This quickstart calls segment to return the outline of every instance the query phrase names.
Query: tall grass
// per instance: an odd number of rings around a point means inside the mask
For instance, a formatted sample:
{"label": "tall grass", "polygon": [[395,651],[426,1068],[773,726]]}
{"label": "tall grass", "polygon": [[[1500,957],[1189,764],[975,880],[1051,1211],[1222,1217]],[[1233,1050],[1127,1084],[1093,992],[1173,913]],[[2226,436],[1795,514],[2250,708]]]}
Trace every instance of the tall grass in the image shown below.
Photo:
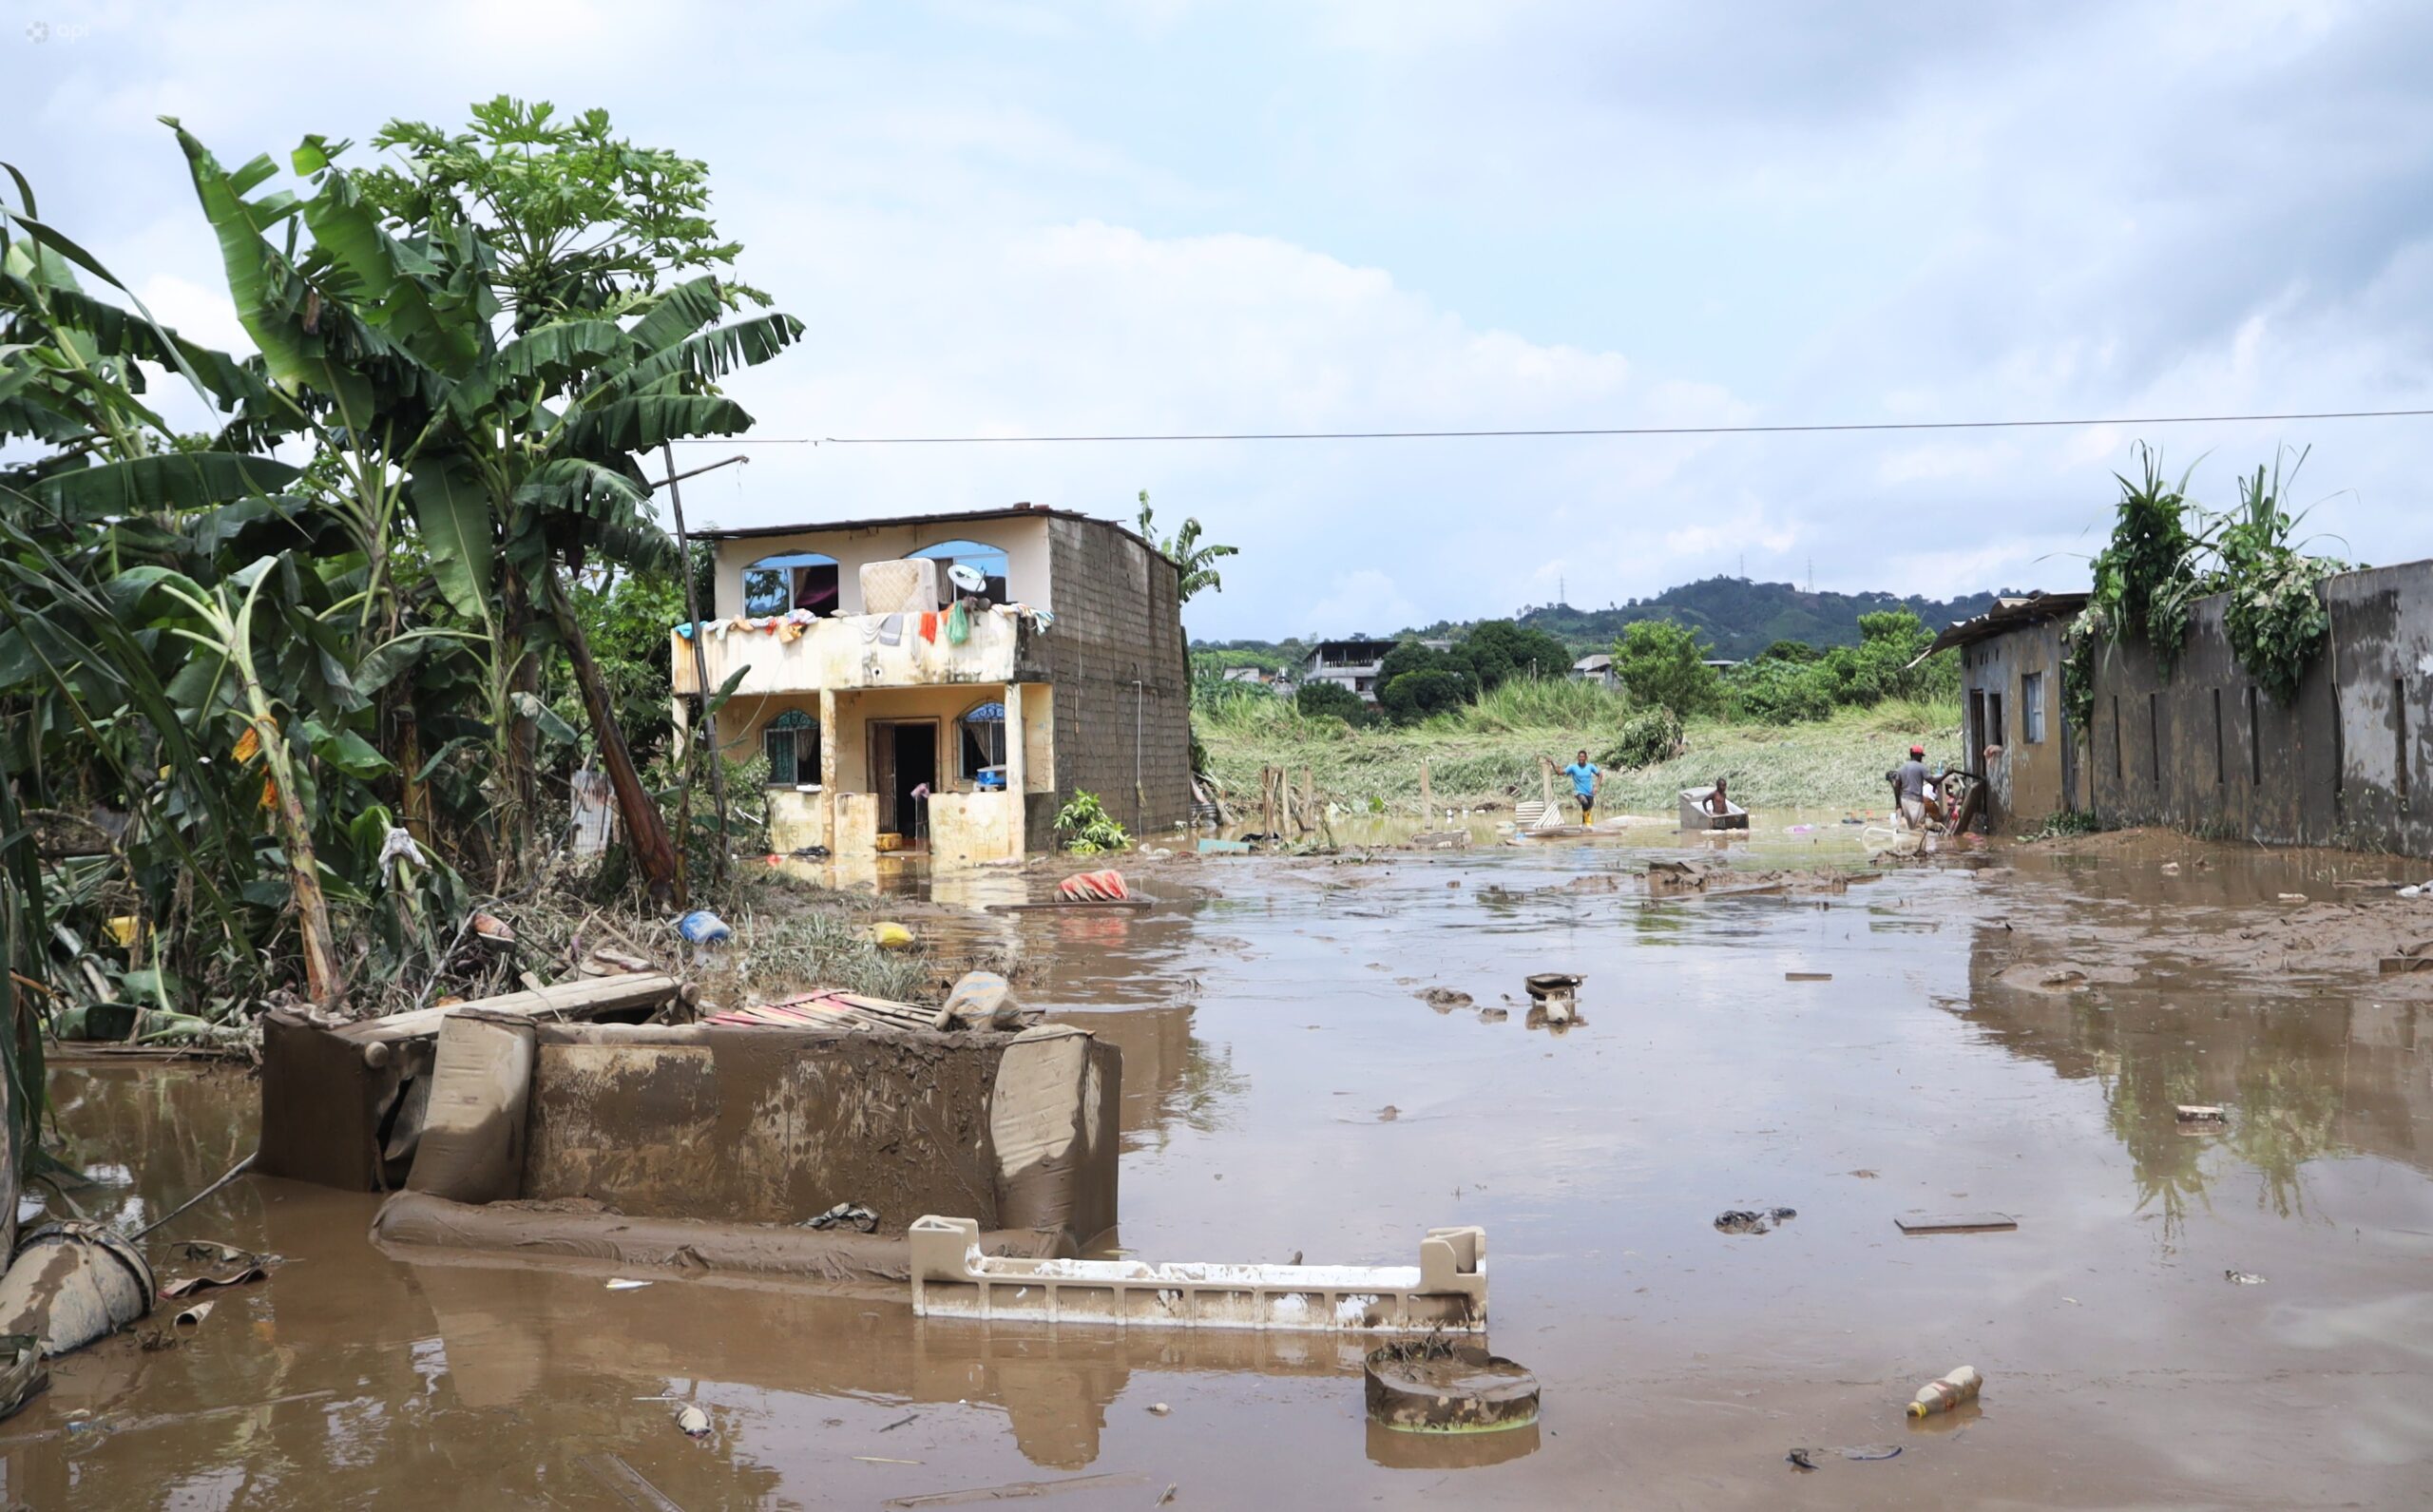
{"label": "tall grass", "polygon": [[1595,682],[1566,679],[1525,678],[1510,679],[1483,694],[1475,703],[1430,718],[1422,728],[1438,733],[1503,734],[1528,731],[1618,728],[1632,705],[1624,695]]}

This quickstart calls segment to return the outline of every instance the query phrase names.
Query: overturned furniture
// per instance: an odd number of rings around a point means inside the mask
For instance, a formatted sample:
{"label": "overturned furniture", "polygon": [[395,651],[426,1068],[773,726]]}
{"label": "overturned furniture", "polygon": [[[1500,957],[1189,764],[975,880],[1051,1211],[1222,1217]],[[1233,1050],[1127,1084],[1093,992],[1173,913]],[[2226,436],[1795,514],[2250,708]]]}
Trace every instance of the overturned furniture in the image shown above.
{"label": "overturned furniture", "polygon": [[675,977],[655,972],[628,972],[347,1024],[287,1008],[262,1017],[261,1129],[254,1172],[354,1191],[393,1191],[404,1182],[413,1161],[431,1088],[433,1062],[442,1027],[455,1013],[475,1012],[533,1021],[640,1021],[659,1013],[685,991]]}
{"label": "overturned furniture", "polygon": [[[1018,1033],[884,1028],[858,1022],[807,1024],[714,1023],[674,1026],[540,1024],[509,1016],[460,1011],[441,1030],[423,1139],[404,1190],[383,1207],[374,1232],[380,1241],[846,1279],[903,1279],[909,1273],[903,1228],[911,1217],[948,1204],[977,1215],[999,1253],[1066,1254],[1116,1222],[1121,1052],[1076,1027],[1046,1024]],[[841,1206],[872,1210],[878,1234],[824,1233],[809,1227]]]}
{"label": "overturned furniture", "polygon": [[1330,1331],[1481,1331],[1485,1328],[1487,1281],[1484,1230],[1476,1227],[1432,1228],[1422,1241],[1417,1266],[1351,1266],[1178,1263],[1011,1257],[984,1254],[977,1220],[925,1215],[910,1230],[914,1311],[922,1316],[1096,1324]]}

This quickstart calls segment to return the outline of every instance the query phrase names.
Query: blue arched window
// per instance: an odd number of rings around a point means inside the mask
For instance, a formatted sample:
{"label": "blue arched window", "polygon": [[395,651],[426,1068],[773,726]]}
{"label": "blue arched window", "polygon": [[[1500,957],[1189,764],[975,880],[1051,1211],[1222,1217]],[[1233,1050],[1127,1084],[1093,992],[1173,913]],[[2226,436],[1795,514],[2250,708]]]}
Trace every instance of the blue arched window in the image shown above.
{"label": "blue arched window", "polygon": [[748,565],[743,572],[743,613],[754,616],[781,615],[797,608],[824,616],[839,608],[839,565],[835,558],[815,552],[799,552],[769,556]]}
{"label": "blue arched window", "polygon": [[774,717],[763,729],[764,749],[770,768],[767,780],[770,786],[791,786],[818,782],[820,775],[820,728],[816,719],[800,710],[788,710]]}
{"label": "blue arched window", "polygon": [[958,765],[961,777],[983,789],[1002,789],[1006,784],[1006,755],[1007,736],[1004,702],[992,700],[981,703],[965,713],[958,721],[960,757]]}
{"label": "blue arched window", "polygon": [[947,588],[944,578],[948,568],[958,565],[972,567],[986,580],[985,595],[991,603],[1002,603],[1009,602],[1007,579],[1009,568],[1008,555],[1003,548],[968,540],[957,540],[936,544],[907,554],[909,558],[931,558],[940,562],[941,588]]}

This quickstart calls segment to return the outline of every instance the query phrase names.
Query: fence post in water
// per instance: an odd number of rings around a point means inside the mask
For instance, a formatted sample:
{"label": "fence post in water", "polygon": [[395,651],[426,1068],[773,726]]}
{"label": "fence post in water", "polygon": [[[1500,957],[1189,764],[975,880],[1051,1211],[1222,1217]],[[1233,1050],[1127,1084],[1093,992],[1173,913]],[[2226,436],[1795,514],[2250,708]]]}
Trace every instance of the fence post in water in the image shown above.
{"label": "fence post in water", "polygon": [[[1419,776],[1419,785],[1423,820],[1433,813],[1434,810],[1428,762],[1424,756],[1420,762]],[[1423,822],[1423,828],[1428,827]]]}

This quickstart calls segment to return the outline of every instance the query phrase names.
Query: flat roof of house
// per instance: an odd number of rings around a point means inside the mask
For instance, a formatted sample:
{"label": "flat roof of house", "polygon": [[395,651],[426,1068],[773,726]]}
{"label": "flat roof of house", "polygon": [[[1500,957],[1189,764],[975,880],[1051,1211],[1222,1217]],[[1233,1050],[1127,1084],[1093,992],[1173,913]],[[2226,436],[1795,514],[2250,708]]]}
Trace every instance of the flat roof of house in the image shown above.
{"label": "flat roof of house", "polygon": [[1949,625],[1940,633],[1919,660],[1944,650],[1972,644],[2012,630],[2056,619],[2073,618],[2085,608],[2091,595],[2083,592],[2050,594],[2039,592],[2024,596],[1998,599],[1988,613]]}
{"label": "flat roof of house", "polygon": [[917,526],[960,525],[996,520],[1045,517],[1068,519],[1112,529],[1156,551],[1132,526],[1079,511],[1028,503],[1018,504],[974,510],[882,516],[833,521],[805,522],[761,526],[731,527],[709,525],[687,532],[692,539],[712,541],[770,538],[846,530]]}

